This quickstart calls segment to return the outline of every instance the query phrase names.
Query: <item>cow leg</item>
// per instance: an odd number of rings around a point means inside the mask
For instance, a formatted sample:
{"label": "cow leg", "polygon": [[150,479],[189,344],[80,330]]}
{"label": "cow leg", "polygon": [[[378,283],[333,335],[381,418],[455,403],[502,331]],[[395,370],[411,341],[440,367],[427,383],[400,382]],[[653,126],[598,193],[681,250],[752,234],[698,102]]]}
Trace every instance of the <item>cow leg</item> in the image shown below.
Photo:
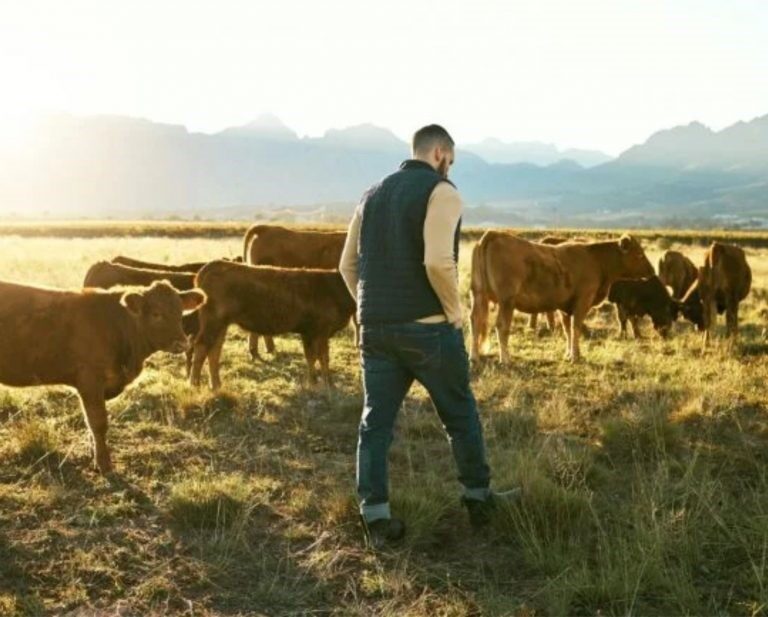
{"label": "cow leg", "polygon": [[545,313],[548,326],[551,333],[555,334],[557,330],[556,316],[554,311],[549,311]]}
{"label": "cow leg", "polygon": [[636,316],[632,316],[630,319],[630,323],[632,328],[633,336],[636,339],[641,339],[642,337],[639,324],[639,318]]}
{"label": "cow leg", "polygon": [[261,357],[259,353],[258,345],[259,339],[259,334],[249,333],[248,340],[249,351],[252,361],[261,360]]}
{"label": "cow leg", "polygon": [[570,359],[571,349],[572,323],[572,316],[568,314],[561,311],[560,314],[563,331],[565,336],[566,346],[564,357],[566,359]]}
{"label": "cow leg", "polygon": [[529,329],[530,329],[535,333],[537,330],[538,315],[537,313],[533,313],[529,315],[528,325]]}
{"label": "cow leg", "polygon": [[103,388],[93,383],[89,380],[78,386],[78,391],[81,401],[83,410],[91,435],[94,452],[95,462],[102,474],[107,474],[113,470],[110,452],[106,442],[106,435],[108,427],[108,419]]}
{"label": "cow leg", "polygon": [[274,355],[276,350],[274,341],[273,337],[269,336],[264,336],[265,344],[267,353]]}
{"label": "cow leg", "polygon": [[221,388],[220,367],[220,359],[224,343],[225,342],[227,329],[225,328],[210,348],[208,352],[209,371],[211,379],[211,387],[213,390],[217,390]]}
{"label": "cow leg", "polygon": [[195,337],[191,334],[187,339],[187,349],[185,352],[185,376],[187,379],[190,378],[192,365],[194,354],[194,341]]}
{"label": "cow leg", "polygon": [[619,338],[625,338],[627,334],[627,321],[628,317],[625,310],[619,305],[617,304],[615,305],[616,311],[616,316],[620,327]]}
{"label": "cow leg", "polygon": [[194,352],[190,377],[190,384],[197,387],[200,386],[202,368],[205,361],[212,349],[219,336],[221,329],[216,327],[210,322],[200,326],[202,327],[195,341]]}
{"label": "cow leg", "polygon": [[317,344],[318,356],[320,364],[322,377],[327,387],[332,389],[333,385],[332,378],[330,373],[329,364],[329,338],[318,339]]}
{"label": "cow leg", "polygon": [[316,340],[306,336],[302,335],[302,340],[303,348],[308,369],[308,380],[311,385],[316,383],[317,379],[316,362],[318,360]]}
{"label": "cow leg", "polygon": [[474,361],[478,360],[480,356],[480,351],[485,341],[488,325],[489,301],[487,296],[479,292],[472,290],[470,328],[472,337],[470,351],[470,359]]}
{"label": "cow leg", "polygon": [[581,358],[579,343],[582,330],[583,322],[589,309],[589,305],[585,305],[577,303],[574,309],[571,320],[571,337],[570,354],[569,359],[573,362],[578,362]]}
{"label": "cow leg", "polygon": [[514,312],[514,299],[506,299],[500,303],[497,317],[496,326],[497,337],[500,350],[500,360],[503,365],[509,363],[508,342],[511,324]]}
{"label": "cow leg", "polygon": [[709,302],[704,302],[704,309],[703,313],[705,329],[704,336],[704,348],[708,347],[710,340],[714,337],[716,325],[717,313],[717,306],[714,298]]}

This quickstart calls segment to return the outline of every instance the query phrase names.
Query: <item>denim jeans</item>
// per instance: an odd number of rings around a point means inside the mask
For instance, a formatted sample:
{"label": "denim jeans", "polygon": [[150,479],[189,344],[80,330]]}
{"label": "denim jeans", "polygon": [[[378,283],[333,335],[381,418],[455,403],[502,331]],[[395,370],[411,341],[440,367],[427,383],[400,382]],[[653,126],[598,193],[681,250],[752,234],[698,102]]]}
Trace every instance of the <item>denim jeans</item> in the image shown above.
{"label": "denim jeans", "polygon": [[488,496],[490,476],[476,402],[469,383],[469,363],[462,331],[447,323],[425,324],[413,323],[361,326],[361,350],[364,390],[364,407],[360,424],[357,457],[357,487],[361,512],[367,521],[389,517],[388,472],[388,453],[393,437],[393,429],[400,406],[414,380],[422,384],[426,389],[447,433],[459,474],[458,479],[465,489],[465,496],[474,499],[484,499]]}

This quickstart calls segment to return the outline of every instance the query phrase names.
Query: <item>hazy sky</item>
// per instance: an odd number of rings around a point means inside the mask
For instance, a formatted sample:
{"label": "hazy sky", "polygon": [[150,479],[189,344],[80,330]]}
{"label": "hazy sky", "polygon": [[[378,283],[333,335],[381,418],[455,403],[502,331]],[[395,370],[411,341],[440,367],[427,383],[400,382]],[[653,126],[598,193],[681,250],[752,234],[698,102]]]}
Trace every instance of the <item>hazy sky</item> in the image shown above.
{"label": "hazy sky", "polygon": [[27,110],[59,110],[78,114],[107,113],[139,116],[209,132],[248,121],[263,112],[272,111],[301,134],[320,135],[328,128],[369,122],[388,127],[404,138],[420,125],[434,121],[443,123],[461,143],[493,136],[509,141],[538,140],[618,152],[658,129],[698,119],[716,129],[768,113],[768,0],[479,0],[428,2],[413,0],[329,0],[169,1],[0,0],[0,135],[14,126],[12,116]]}

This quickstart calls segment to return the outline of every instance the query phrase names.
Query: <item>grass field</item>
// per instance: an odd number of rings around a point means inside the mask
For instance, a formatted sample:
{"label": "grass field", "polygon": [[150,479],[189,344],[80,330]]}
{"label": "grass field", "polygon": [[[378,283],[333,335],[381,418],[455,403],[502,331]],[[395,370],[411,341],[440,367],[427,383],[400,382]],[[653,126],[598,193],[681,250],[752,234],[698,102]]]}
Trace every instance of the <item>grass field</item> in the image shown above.
{"label": "grass field", "polygon": [[[361,400],[358,360],[350,328],[330,343],[337,390],[304,386],[304,363],[296,337],[279,338],[279,356],[263,363],[251,362],[242,332],[232,330],[222,358],[224,389],[218,393],[190,388],[183,378],[183,358],[157,353],[135,384],[110,405],[110,443],[121,480],[109,483],[92,469],[87,436],[76,396],[65,388],[0,389],[0,615],[76,614],[133,615],[636,615],[706,614],[759,615],[768,613],[768,348],[763,333],[768,296],[768,249],[748,248],[755,284],[741,314],[741,341],[734,349],[719,343],[703,354],[700,338],[681,322],[670,340],[657,339],[648,324],[644,341],[618,340],[612,311],[597,310],[588,322],[594,334],[582,344],[585,361],[575,366],[562,361],[563,337],[534,336],[519,315],[511,338],[512,366],[502,368],[492,357],[472,369],[496,487],[522,486],[521,505],[500,515],[486,534],[473,535],[458,500],[459,491],[449,447],[423,390],[414,389],[403,407],[391,456],[393,510],[410,525],[406,544],[378,555],[365,549],[357,521],[354,496],[354,455]],[[152,260],[179,262],[241,254],[238,236],[206,237],[126,237],[90,238],[0,237],[1,279],[77,287],[91,262],[121,253]],[[648,236],[645,244],[651,262],[681,239]],[[704,250],[694,236],[682,249],[698,263]],[[462,248],[462,286],[467,289],[469,245]]]}

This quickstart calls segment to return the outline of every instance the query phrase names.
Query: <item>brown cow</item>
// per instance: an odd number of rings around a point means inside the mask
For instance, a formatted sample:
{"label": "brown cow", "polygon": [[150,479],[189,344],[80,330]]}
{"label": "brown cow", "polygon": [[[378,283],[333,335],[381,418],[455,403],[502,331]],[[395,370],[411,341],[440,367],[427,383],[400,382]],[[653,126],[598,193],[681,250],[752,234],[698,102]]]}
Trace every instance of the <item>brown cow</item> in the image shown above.
{"label": "brown cow", "polygon": [[196,276],[196,285],[206,292],[209,300],[199,312],[200,331],[195,341],[194,358],[190,380],[192,385],[199,385],[202,366],[207,356],[212,388],[220,388],[219,361],[228,326],[233,323],[249,331],[274,335],[294,332],[301,335],[310,381],[316,381],[315,363],[319,361],[326,384],[330,385],[329,360],[329,338],[345,326],[354,313],[355,303],[338,271],[255,266],[215,260],[207,265]]}
{"label": "brown cow", "polygon": [[[112,263],[124,265],[136,268],[167,271],[172,272],[190,272],[197,273],[208,261],[198,262],[192,262],[179,265],[175,265],[160,263],[148,262],[121,255],[116,257],[111,260]],[[238,256],[230,261],[242,262],[242,257]],[[226,257],[221,259],[228,260]]]}
{"label": "brown cow", "polygon": [[697,278],[697,268],[691,260],[680,252],[672,250],[668,250],[660,257],[658,265],[658,276],[662,283],[672,289],[672,297],[680,301]]}
{"label": "brown cow", "polygon": [[589,309],[604,300],[612,283],[621,278],[640,278],[654,274],[654,270],[637,240],[628,235],[621,236],[620,240],[583,243],[564,243],[553,247],[530,242],[508,233],[490,230],[486,232],[473,250],[471,283],[472,301],[471,325],[472,333],[471,357],[477,359],[486,335],[489,302],[499,303],[499,310],[496,324],[501,361],[506,363],[509,359],[507,344],[511,320],[515,309],[530,313],[560,310],[566,338],[566,358],[575,361],[580,358],[579,342],[580,328]]}
{"label": "brown cow", "polygon": [[[250,227],[244,237],[244,262],[253,265],[267,265],[291,268],[313,268],[333,270],[338,268],[341,255],[346,238],[346,231],[325,231],[293,230],[277,225],[256,224]],[[249,336],[249,349],[254,360],[259,357],[257,333]],[[274,353],[274,342],[271,336],[264,336],[268,353]],[[358,328],[355,322],[355,330],[356,342],[358,337]]]}
{"label": "brown cow", "polygon": [[94,287],[108,289],[117,286],[127,286],[131,285],[146,286],[157,280],[167,280],[177,289],[181,291],[190,289],[194,287],[195,272],[178,272],[132,267],[120,264],[101,261],[92,265],[86,274],[83,285],[85,287]]}
{"label": "brown cow", "polygon": [[41,385],[67,385],[77,389],[92,437],[96,463],[103,474],[112,470],[112,463],[106,440],[108,421],[105,402],[119,395],[141,372],[145,360],[156,351],[183,352],[188,342],[181,328],[182,310],[194,310],[205,301],[205,295],[197,289],[179,293],[166,282],[156,282],[148,288],[108,292],[95,290],[69,291],[0,282],[0,383],[17,387]]}
{"label": "brown cow", "polygon": [[681,306],[680,302],[671,297],[667,288],[656,275],[647,278],[632,280],[619,280],[612,284],[608,296],[608,300],[615,304],[617,317],[620,328],[619,337],[625,337],[627,330],[627,320],[631,323],[633,335],[636,339],[642,338],[639,326],[639,319],[646,315],[650,316],[655,330],[665,339],[668,335],[673,323],[678,317]]}
{"label": "brown cow", "polygon": [[[181,291],[193,289],[195,273],[191,272],[179,272],[141,268],[137,268],[125,265],[100,261],[90,267],[85,277],[83,286],[97,288],[108,289],[118,286],[147,286],[156,281],[166,280],[175,288]],[[182,327],[189,340],[189,344],[186,354],[186,375],[189,376],[192,360],[192,343],[199,330],[198,316],[196,311],[183,315]]]}
{"label": "brown cow", "polygon": [[701,298],[704,333],[704,346],[708,344],[713,334],[718,313],[726,312],[727,337],[738,337],[738,313],[739,303],[746,298],[751,288],[752,274],[744,252],[740,247],[713,241],[705,256],[704,265],[698,269],[697,287]]}

